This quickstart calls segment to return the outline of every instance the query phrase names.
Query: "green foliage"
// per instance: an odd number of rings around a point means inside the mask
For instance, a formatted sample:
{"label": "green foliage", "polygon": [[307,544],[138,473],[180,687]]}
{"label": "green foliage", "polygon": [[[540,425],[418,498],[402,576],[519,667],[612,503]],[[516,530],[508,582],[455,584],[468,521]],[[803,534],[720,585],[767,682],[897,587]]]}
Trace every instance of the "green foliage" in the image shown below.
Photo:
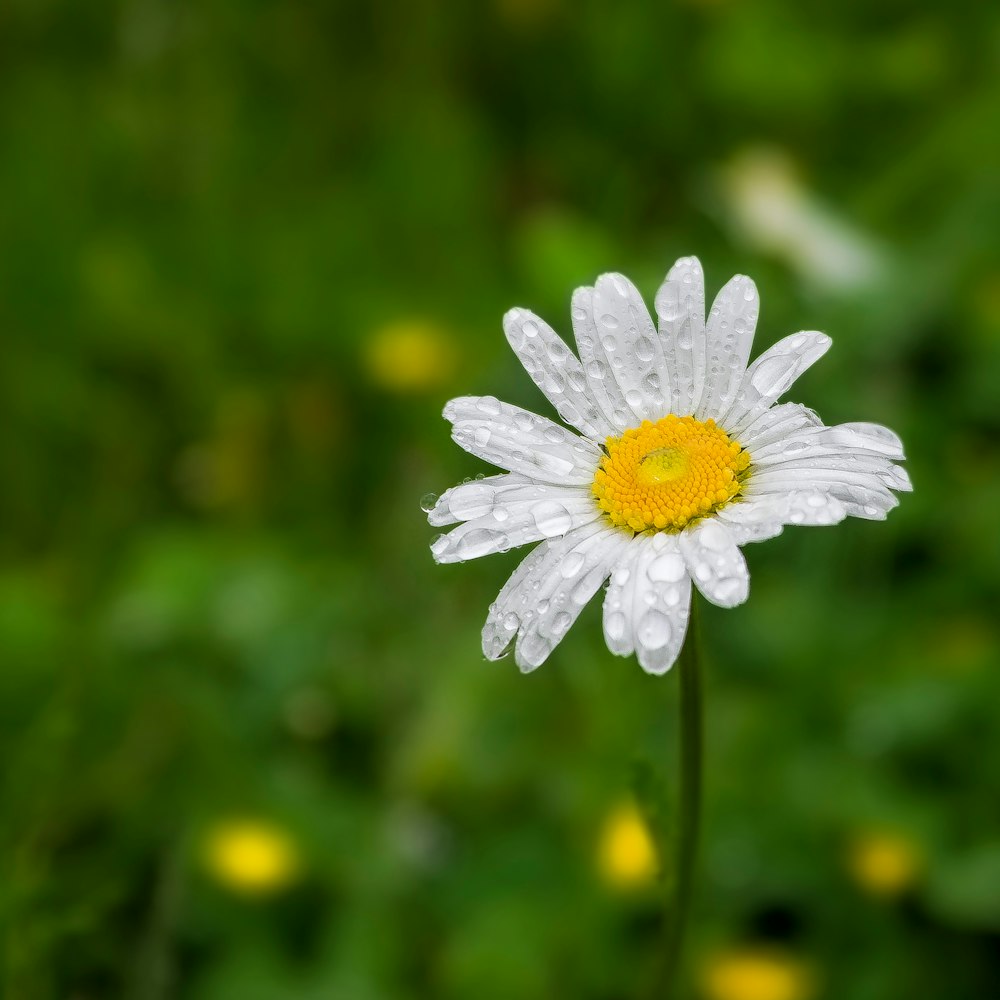
{"label": "green foliage", "polygon": [[[481,5],[378,2],[369,4],[12,0],[0,14],[0,469],[0,829],[3,996],[215,1000],[636,997],[653,969],[658,938],[658,887],[623,896],[599,880],[594,847],[604,818],[631,785],[672,788],[676,687],[606,653],[592,607],[536,676],[482,661],[477,629],[518,555],[436,569],[417,499],[483,469],[451,444],[438,413],[448,395],[485,392],[544,409],[499,333],[502,311],[519,303],[567,330],[570,291],[608,269],[632,274],[648,296],[677,255],[699,254],[713,291],[737,270],[757,278],[763,302],[758,349],[801,327],[828,330],[835,348],[794,390],[828,421],[879,420],[902,432],[916,490],[887,521],[797,532],[751,550],[752,600],[732,613],[706,607],[708,779],[703,870],[691,942],[695,969],[719,949],[754,941],[786,947],[816,968],[823,997],[852,1000],[897,996],[979,1000],[995,991],[1000,907],[998,564],[1000,335],[998,12],[989,6],[837,4],[820,11],[776,3],[572,4],[564,0],[501,0]],[[211,877],[199,847],[212,822],[249,814],[284,828],[302,856],[300,880],[249,899]],[[434,325],[459,355],[458,372],[403,395],[378,380],[367,350],[387,323]],[[924,864],[902,897],[873,897],[851,879],[844,855],[854,838],[882,829],[910,839]],[[764,234],[740,201],[752,162],[785,168],[815,220],[804,236]],[[872,267],[862,278],[803,266],[804,254],[828,231]]]}

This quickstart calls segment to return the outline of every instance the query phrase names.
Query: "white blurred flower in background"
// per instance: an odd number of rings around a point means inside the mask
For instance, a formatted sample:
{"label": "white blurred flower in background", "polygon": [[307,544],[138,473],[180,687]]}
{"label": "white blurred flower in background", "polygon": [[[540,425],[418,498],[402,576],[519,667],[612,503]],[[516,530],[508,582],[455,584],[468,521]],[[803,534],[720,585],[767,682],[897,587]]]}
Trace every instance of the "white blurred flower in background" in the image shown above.
{"label": "white blurred flower in background", "polygon": [[837,215],[806,187],[792,158],[780,149],[755,147],[738,152],[720,171],[719,178],[725,216],[739,238],[755,249],[778,257],[807,282],[824,291],[846,292],[876,284],[885,273],[888,263],[886,255],[873,238]]}

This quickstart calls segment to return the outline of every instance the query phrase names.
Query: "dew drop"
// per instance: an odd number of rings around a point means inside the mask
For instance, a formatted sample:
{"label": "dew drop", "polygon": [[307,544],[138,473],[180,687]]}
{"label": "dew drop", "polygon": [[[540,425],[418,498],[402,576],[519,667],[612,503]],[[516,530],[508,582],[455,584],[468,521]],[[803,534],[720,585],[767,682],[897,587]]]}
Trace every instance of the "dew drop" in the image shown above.
{"label": "dew drop", "polygon": [[697,534],[698,542],[709,550],[715,552],[725,552],[729,547],[729,538],[726,532],[716,522],[709,520],[704,522]]}
{"label": "dew drop", "polygon": [[639,640],[644,647],[651,650],[660,649],[669,642],[671,633],[670,621],[664,613],[654,610],[648,610],[640,620],[637,632]]}
{"label": "dew drop", "polygon": [[455,550],[458,557],[463,560],[475,558],[502,549],[507,542],[507,537],[504,532],[483,528],[477,528],[468,532],[456,543]]}
{"label": "dew drop", "polygon": [[532,516],[536,526],[543,537],[555,537],[565,534],[572,526],[572,518],[566,507],[557,501],[543,501],[532,510]]}
{"label": "dew drop", "polygon": [[433,510],[437,503],[439,497],[435,494],[430,492],[423,495],[420,500],[420,506],[423,511],[428,513]]}
{"label": "dew drop", "polygon": [[626,625],[626,619],[624,613],[617,611],[607,615],[605,622],[605,630],[607,635],[611,640],[616,641],[621,640],[624,636]]}
{"label": "dew drop", "polygon": [[652,582],[678,582],[684,578],[686,571],[684,561],[680,555],[674,552],[665,552],[651,562],[647,570],[647,575]]}
{"label": "dew drop", "polygon": [[562,636],[570,627],[573,620],[571,615],[566,612],[560,612],[555,617],[552,624],[552,630],[554,634]]}

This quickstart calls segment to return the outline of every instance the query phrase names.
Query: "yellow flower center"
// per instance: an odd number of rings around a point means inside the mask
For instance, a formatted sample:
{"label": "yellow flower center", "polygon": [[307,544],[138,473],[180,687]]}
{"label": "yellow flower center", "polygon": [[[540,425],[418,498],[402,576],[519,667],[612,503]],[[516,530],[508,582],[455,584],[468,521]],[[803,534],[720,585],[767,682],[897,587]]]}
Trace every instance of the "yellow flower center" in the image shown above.
{"label": "yellow flower center", "polygon": [[614,524],[638,532],[650,530],[679,530],[692,520],[707,515],[732,500],[739,492],[750,462],[749,454],[710,419],[703,422],[692,417],[669,415],[654,423],[647,421],[616,438],[609,437],[591,490],[599,506]]}

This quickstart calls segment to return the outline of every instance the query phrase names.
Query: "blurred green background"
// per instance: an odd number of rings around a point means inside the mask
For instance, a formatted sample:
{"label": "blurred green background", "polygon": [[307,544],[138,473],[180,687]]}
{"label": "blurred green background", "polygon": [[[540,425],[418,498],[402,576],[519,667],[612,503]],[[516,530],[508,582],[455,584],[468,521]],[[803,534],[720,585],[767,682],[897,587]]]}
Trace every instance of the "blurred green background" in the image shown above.
{"label": "blurred green background", "polygon": [[686,994],[711,1000],[982,1000],[1000,983],[1000,676],[998,660],[1000,437],[1000,15],[994,5],[849,2],[812,10],[767,0],[600,4],[550,0],[338,3],[9,0],[0,7],[0,831],[3,997],[240,1000],[638,998],[656,959],[662,889],[628,793],[642,758],[670,789],[677,678],[653,679],[604,650],[596,600],[542,670],[530,677],[482,659],[478,634],[489,603],[523,552],[462,566],[434,567],[418,498],[485,469],[450,443],[439,409],[451,394],[491,394],[550,412],[505,345],[499,318],[513,304],[535,309],[567,335],[570,291],[608,269],[627,272],[649,297],[676,256],[700,255],[711,295],[736,271],[755,277],[764,303],[756,350],[801,327],[829,331],[835,349],[792,390],[827,421],[878,420],[902,433],[916,490],[884,524],[855,521],[750,547],[751,601],[731,613],[704,608],[709,698],[705,843]]}

